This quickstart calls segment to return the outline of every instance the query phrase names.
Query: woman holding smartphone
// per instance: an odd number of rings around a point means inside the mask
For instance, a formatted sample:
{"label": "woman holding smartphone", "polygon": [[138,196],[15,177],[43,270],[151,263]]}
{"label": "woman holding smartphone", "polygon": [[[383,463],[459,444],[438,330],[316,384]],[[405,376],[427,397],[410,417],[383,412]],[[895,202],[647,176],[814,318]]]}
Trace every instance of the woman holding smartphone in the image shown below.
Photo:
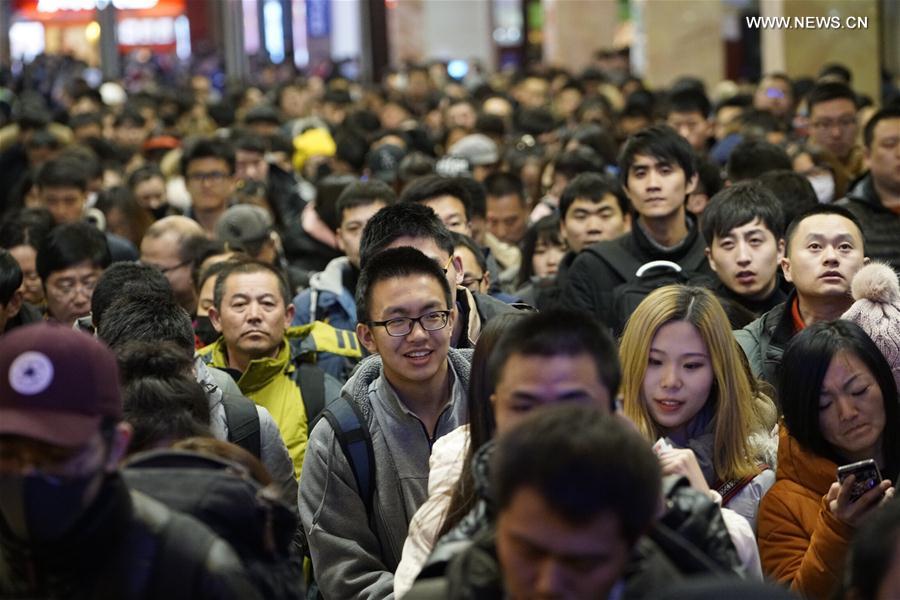
{"label": "woman holding smartphone", "polygon": [[646,297],[631,316],[625,329],[620,348],[623,375],[622,390],[624,412],[655,446],[665,475],[679,474],[687,477],[692,486],[721,500],[721,505],[745,517],[754,529],[759,501],[776,479],[771,466],[776,449],[773,431],[777,412],[771,400],[757,390],[741,351],[733,337],[728,319],[718,300],[708,289],[674,285],[657,289]]}
{"label": "woman holding smartphone", "polygon": [[[760,510],[758,540],[764,572],[807,597],[826,598],[836,589],[845,567],[845,555],[854,531],[865,516],[893,495],[891,483],[900,469],[900,432],[897,389],[890,367],[877,347],[859,326],[847,321],[814,323],[795,336],[787,346],[782,360],[779,389],[784,415],[779,441],[777,482],[763,500]],[[853,493],[856,475],[837,482],[838,466],[873,458],[885,479],[854,500]]]}

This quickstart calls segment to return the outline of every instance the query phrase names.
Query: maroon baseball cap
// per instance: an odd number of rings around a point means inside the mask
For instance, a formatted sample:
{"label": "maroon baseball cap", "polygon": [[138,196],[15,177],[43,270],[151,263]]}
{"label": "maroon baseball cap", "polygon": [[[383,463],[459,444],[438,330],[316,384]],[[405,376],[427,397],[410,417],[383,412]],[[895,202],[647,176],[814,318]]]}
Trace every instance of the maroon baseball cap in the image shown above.
{"label": "maroon baseball cap", "polygon": [[76,447],[86,444],[99,429],[103,417],[121,420],[123,413],[116,358],[109,349],[90,335],[59,324],[38,323],[14,329],[0,338],[0,434],[18,435],[65,447]]}

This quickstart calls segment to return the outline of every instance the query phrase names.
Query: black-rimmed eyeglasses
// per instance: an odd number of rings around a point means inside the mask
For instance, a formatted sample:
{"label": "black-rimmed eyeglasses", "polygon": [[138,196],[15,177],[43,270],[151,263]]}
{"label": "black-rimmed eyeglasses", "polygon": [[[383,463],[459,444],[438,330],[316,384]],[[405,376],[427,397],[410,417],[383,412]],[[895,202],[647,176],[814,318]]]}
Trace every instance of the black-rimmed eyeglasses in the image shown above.
{"label": "black-rimmed eyeglasses", "polygon": [[402,317],[381,321],[369,321],[368,326],[383,326],[389,335],[393,337],[402,337],[410,334],[413,328],[416,323],[420,324],[423,330],[427,332],[440,330],[446,327],[449,320],[450,310],[439,310],[430,312],[415,318],[409,317]]}

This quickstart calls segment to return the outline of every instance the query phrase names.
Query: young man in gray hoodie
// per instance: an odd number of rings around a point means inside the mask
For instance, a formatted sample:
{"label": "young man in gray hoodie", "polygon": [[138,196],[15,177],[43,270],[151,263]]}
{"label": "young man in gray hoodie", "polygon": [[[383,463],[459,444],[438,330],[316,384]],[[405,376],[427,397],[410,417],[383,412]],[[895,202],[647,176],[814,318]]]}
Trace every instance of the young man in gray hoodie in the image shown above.
{"label": "young man in gray hoodie", "polygon": [[436,439],[468,421],[466,396],[470,365],[470,351],[450,349],[450,339],[457,313],[445,273],[433,260],[411,247],[382,250],[367,261],[357,285],[358,338],[373,356],[363,361],[342,390],[342,396],[358,409],[371,442],[374,489],[369,508],[331,421],[322,418],[310,433],[299,496],[299,508],[319,589],[325,598],[385,598],[393,593],[393,574],[399,561],[410,518],[426,498],[430,451]]}

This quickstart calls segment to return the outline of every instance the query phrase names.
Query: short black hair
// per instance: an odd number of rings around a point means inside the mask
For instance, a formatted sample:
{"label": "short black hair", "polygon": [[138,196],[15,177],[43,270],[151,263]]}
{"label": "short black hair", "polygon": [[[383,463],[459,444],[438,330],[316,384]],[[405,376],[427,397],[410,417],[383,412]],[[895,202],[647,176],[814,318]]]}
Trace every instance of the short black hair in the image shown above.
{"label": "short black hair", "polygon": [[523,205],[527,201],[522,181],[517,175],[506,172],[495,172],[486,177],[483,183],[487,197],[499,197],[516,194]]}
{"label": "short black hair", "polygon": [[865,243],[864,233],[860,222],[854,214],[845,207],[833,204],[817,204],[817,205],[797,215],[788,225],[785,234],[785,256],[788,255],[791,242],[793,236],[800,223],[807,218],[818,215],[826,215],[831,214],[840,216],[852,222],[856,227],[860,233],[863,243]]}
{"label": "short black hair", "polygon": [[704,119],[708,118],[711,112],[711,102],[705,93],[702,89],[686,88],[672,92],[668,98],[668,114],[675,113],[699,113]]}
{"label": "short black hair", "polygon": [[98,281],[91,297],[91,314],[94,327],[99,327],[103,315],[109,306],[119,297],[125,297],[136,291],[154,294],[173,299],[172,290],[167,278],[156,268],[135,262],[118,262],[112,264],[101,276]]}
{"label": "short black hair", "polygon": [[69,120],[69,127],[74,130],[85,126],[96,125],[102,127],[103,123],[103,116],[98,112],[92,112],[88,113],[80,113],[72,116]]}
{"label": "short black hair", "polygon": [[233,275],[266,272],[271,273],[276,279],[280,294],[286,307],[291,303],[292,298],[289,283],[284,273],[278,268],[268,263],[256,260],[238,260],[234,261],[227,261],[228,266],[221,271],[214,286],[214,305],[217,310],[221,311],[227,279]]}
{"label": "short black hair", "polygon": [[44,285],[52,273],[70,268],[80,263],[87,261],[93,266],[105,269],[112,263],[111,256],[104,234],[88,223],[72,223],[58,226],[51,231],[38,250],[36,260],[36,269]]}
{"label": "short black hair", "polygon": [[50,188],[71,187],[76,188],[83,192],[87,191],[88,176],[83,162],[71,156],[65,156],[49,160],[41,166],[37,172],[35,182],[38,188]]}
{"label": "short black hair", "polygon": [[556,159],[553,164],[553,170],[554,174],[560,174],[564,176],[568,179],[573,179],[579,174],[592,172],[595,173],[603,173],[605,165],[604,160],[592,147],[585,145],[580,145],[572,150],[562,152]]}
{"label": "short black hair", "polygon": [[490,358],[489,369],[491,379],[496,386],[511,355],[541,356],[545,357],[587,354],[595,363],[600,382],[607,388],[612,405],[610,409],[615,411],[615,401],[621,381],[621,371],[616,344],[608,330],[594,319],[589,313],[565,309],[554,309],[541,312],[533,313],[512,325],[504,334]]}
{"label": "short black hair", "polygon": [[54,226],[52,214],[45,208],[25,208],[6,215],[0,225],[0,247],[11,249],[20,245],[27,245],[37,250],[43,241],[47,237]]}
{"label": "short black hair", "polygon": [[357,318],[360,323],[365,323],[371,320],[371,308],[372,292],[376,284],[387,279],[417,275],[427,275],[439,282],[448,308],[452,308],[451,291],[450,286],[442,269],[432,260],[414,248],[408,247],[386,249],[377,253],[367,261],[361,272],[356,289]]}
{"label": "short black hair", "polygon": [[823,65],[817,75],[818,78],[831,77],[836,77],[848,85],[852,84],[852,73],[845,65],[838,63],[828,63]]}
{"label": "short black hair", "polygon": [[234,174],[236,162],[234,148],[228,141],[217,138],[199,138],[186,145],[185,149],[180,161],[181,174],[186,177],[188,168],[191,162],[205,158],[222,159],[226,164],[230,175]]}
{"label": "short black hair", "polygon": [[146,181],[156,178],[162,179],[164,183],[167,179],[159,167],[156,165],[151,163],[151,164],[142,165],[136,169],[128,176],[127,183],[128,188],[133,192],[138,185]]}
{"label": "short black hair", "polygon": [[805,328],[791,339],[785,348],[778,379],[778,390],[785,423],[792,437],[808,450],[838,464],[852,462],[848,456],[840,456],[838,451],[827,442],[820,428],[820,397],[825,376],[832,361],[839,353],[847,352],[856,356],[871,373],[880,389],[883,398],[885,423],[882,439],[882,448],[886,464],[885,477],[894,480],[900,469],[900,412],[896,383],[890,366],[877,346],[861,327],[850,321],[836,320],[815,323]]}
{"label": "short black hair", "polygon": [[22,270],[19,264],[9,251],[0,248],[0,306],[5,307],[10,301],[21,285],[24,277]]}
{"label": "short black hair", "polygon": [[379,201],[391,206],[398,200],[396,194],[390,186],[379,180],[362,181],[348,185],[341,193],[336,202],[336,211],[339,226],[343,221],[344,211],[363,206],[367,206]]}
{"label": "short black hair", "polygon": [[636,542],[651,525],[659,505],[661,478],[659,462],[645,439],[622,420],[592,407],[572,404],[551,407],[525,416],[519,424],[499,437],[490,468],[492,488],[496,495],[497,509],[500,514],[509,507],[518,492],[524,488],[536,491],[561,519],[581,526],[604,514],[611,514],[618,523],[622,536],[630,543]]}
{"label": "short black hair", "polygon": [[868,121],[864,129],[864,142],[866,147],[870,149],[874,138],[874,131],[880,121],[891,119],[900,119],[900,105],[897,104],[883,108],[875,113]]}
{"label": "short black hair", "polygon": [[103,313],[103,317],[97,330],[97,336],[114,351],[133,341],[140,341],[154,344],[170,342],[177,346],[186,356],[192,357],[195,349],[195,339],[190,315],[170,297],[162,296],[149,290],[136,290],[114,300]]}
{"label": "short black hair", "polygon": [[683,170],[686,182],[690,180],[696,172],[696,156],[689,143],[672,128],[665,125],[657,125],[643,129],[630,136],[624,144],[619,156],[619,178],[622,186],[627,188],[630,171],[638,155],[651,157],[658,161],[674,164]]}
{"label": "short black hair", "polygon": [[400,197],[400,202],[409,202],[424,203],[429,200],[442,196],[451,196],[459,200],[463,207],[466,220],[470,220],[472,216],[471,201],[469,191],[461,182],[461,178],[436,175],[427,175],[413,180],[403,191]]}
{"label": "short black hair", "polygon": [[138,127],[144,127],[146,124],[146,120],[142,114],[136,109],[132,107],[125,106],[120,114],[114,119],[114,127],[120,127],[127,124],[132,124]]}
{"label": "short black hair", "polygon": [[366,139],[362,134],[348,128],[344,128],[334,133],[334,140],[336,148],[335,153],[335,158],[344,161],[352,168],[354,173],[361,174],[366,164],[366,159],[370,146]]}
{"label": "short black hair", "polygon": [[811,89],[807,96],[808,111],[811,116],[815,105],[821,103],[839,99],[843,99],[850,100],[856,109],[858,106],[858,98],[854,91],[846,84],[838,82],[830,81],[831,82],[818,83]]}
{"label": "short black hair", "polygon": [[466,177],[458,177],[459,183],[468,190],[471,203],[470,209],[473,218],[484,218],[486,215],[486,191],[484,186],[479,182],[474,179]]}
{"label": "short black hair", "polygon": [[765,173],[757,178],[757,182],[772,192],[779,201],[785,216],[784,222],[786,226],[793,222],[798,215],[819,205],[818,199],[810,181],[804,176],[792,170],[781,169]]}
{"label": "short black hair", "polygon": [[564,247],[566,242],[562,239],[560,228],[560,219],[558,215],[554,214],[543,217],[529,226],[520,243],[522,261],[517,279],[517,288],[528,284],[534,274],[533,259],[538,242]]}
{"label": "short black hair", "polygon": [[250,133],[242,133],[234,139],[233,144],[235,150],[237,150],[259,154],[265,154],[267,150],[267,145],[265,141],[261,136]]}
{"label": "short black hair", "polygon": [[783,211],[778,199],[773,193],[757,182],[749,181],[739,183],[724,189],[713,196],[704,211],[701,223],[701,230],[707,246],[711,247],[716,237],[722,238],[729,235],[730,231],[759,219],[778,241],[783,237],[785,224]]}
{"label": "short black hair", "polygon": [[488,267],[486,257],[483,249],[479,247],[471,237],[457,232],[451,232],[454,242],[455,248],[464,247],[468,249],[474,256],[479,267],[483,273],[488,272]]}
{"label": "short black hair", "polygon": [[767,172],[792,168],[792,162],[785,150],[762,139],[754,138],[745,138],[732,151],[727,161],[726,170],[729,180],[734,183],[755,178]]}
{"label": "short black hair", "polygon": [[724,182],[721,173],[721,169],[718,164],[707,158],[698,158],[697,170],[698,176],[698,186],[695,190],[695,193],[704,193],[708,196],[711,197],[720,191],[724,187]]}
{"label": "short black hair", "polygon": [[630,210],[630,203],[618,183],[607,176],[596,173],[582,173],[568,183],[561,194],[559,204],[559,215],[561,221],[565,221],[567,212],[576,199],[585,199],[595,203],[601,202],[606,196],[611,195],[615,198],[623,216],[628,214]]}
{"label": "short black hair", "polygon": [[382,251],[398,239],[404,237],[429,239],[434,241],[437,246],[452,256],[455,247],[451,233],[431,208],[422,204],[400,202],[378,211],[369,221],[363,231],[360,244],[360,261],[363,268],[372,257]]}

